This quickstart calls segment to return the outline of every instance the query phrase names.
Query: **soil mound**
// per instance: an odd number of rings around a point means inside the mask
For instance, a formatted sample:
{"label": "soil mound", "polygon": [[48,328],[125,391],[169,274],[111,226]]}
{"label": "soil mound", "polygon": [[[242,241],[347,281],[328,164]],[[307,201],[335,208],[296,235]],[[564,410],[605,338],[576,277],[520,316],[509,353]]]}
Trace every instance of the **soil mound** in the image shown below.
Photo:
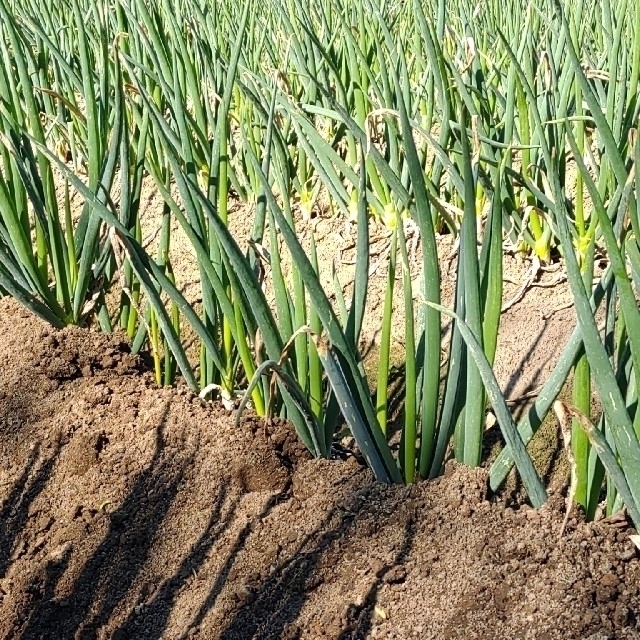
{"label": "soil mound", "polygon": [[628,535],[634,531],[624,517],[587,524],[572,516],[561,540],[557,540],[566,509],[563,496],[556,494],[540,512],[487,495],[486,472],[450,464],[443,478],[408,488],[379,485],[354,457],[333,461],[311,460],[287,424],[248,420],[235,429],[233,416],[182,388],[158,389],[123,339],[72,328],[55,332],[7,299],[0,301],[0,431],[0,637],[22,639],[204,639],[509,638],[640,638],[640,561]]}

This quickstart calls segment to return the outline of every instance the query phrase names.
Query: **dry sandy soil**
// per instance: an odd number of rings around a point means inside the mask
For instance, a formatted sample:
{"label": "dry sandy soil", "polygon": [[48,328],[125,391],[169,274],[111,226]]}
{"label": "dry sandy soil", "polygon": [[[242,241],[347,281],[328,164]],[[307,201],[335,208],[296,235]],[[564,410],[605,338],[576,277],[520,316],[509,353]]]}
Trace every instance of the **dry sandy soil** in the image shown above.
{"label": "dry sandy soil", "polygon": [[354,456],[329,461],[311,460],[286,424],[266,427],[255,419],[234,428],[233,417],[181,387],[159,390],[124,340],[76,328],[54,331],[7,299],[0,301],[0,456],[0,637],[22,639],[169,639],[368,638],[591,639],[640,637],[640,561],[628,535],[634,531],[624,517],[587,524],[574,514],[558,540],[566,502],[559,490],[539,513],[511,495],[488,495],[486,472],[448,464],[444,478],[407,488],[380,486]]}

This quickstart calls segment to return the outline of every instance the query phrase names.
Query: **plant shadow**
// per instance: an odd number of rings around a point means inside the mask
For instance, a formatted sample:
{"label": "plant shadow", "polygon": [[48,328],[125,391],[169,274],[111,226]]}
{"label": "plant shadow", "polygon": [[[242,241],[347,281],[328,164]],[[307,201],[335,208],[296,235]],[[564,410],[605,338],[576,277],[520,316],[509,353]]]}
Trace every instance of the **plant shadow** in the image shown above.
{"label": "plant shadow", "polygon": [[0,508],[0,576],[4,576],[9,566],[11,556],[17,540],[24,529],[29,518],[30,506],[46,486],[61,450],[60,444],[56,443],[53,453],[47,458],[40,462],[41,445],[39,444],[34,447],[20,476],[13,486],[9,495]]}
{"label": "plant shadow", "polygon": [[109,530],[101,543],[83,567],[69,595],[62,599],[53,598],[57,583],[62,577],[69,561],[70,549],[63,559],[49,560],[37,584],[38,597],[34,599],[30,610],[21,612],[25,622],[19,637],[25,640],[43,638],[42,629],[58,629],[59,637],[97,638],[99,629],[107,622],[128,593],[147,560],[155,538],[176,495],[184,470],[191,463],[188,456],[179,460],[163,454],[165,447],[165,424],[168,408],[167,404],[156,428],[155,452],[150,465],[140,472],[122,505],[110,514]]}
{"label": "plant shadow", "polygon": [[[241,608],[220,636],[221,640],[262,640],[278,638],[292,640],[300,637],[302,630],[297,622],[310,594],[324,582],[324,563],[335,554],[339,554],[350,541],[359,535],[356,529],[361,516],[337,506],[332,509],[312,532],[305,536],[292,556],[283,562],[265,579],[250,590],[247,603]],[[413,521],[410,517],[404,527],[403,540],[399,550],[390,561],[377,572],[361,604],[349,606],[346,613],[346,624],[339,632],[339,639],[364,638],[371,628],[376,597],[389,572],[404,561],[412,546],[413,540]],[[371,490],[377,485],[371,485],[359,491],[364,503],[367,503]]]}

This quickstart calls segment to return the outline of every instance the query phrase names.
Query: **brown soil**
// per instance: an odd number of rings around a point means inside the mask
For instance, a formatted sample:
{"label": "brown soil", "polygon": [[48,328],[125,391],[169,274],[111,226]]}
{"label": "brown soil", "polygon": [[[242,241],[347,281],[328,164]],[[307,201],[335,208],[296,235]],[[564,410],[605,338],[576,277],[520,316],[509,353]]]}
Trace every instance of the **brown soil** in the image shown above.
{"label": "brown soil", "polygon": [[0,301],[1,360],[0,395],[0,454],[5,465],[0,471],[0,637],[26,639],[117,638],[121,639],[414,638],[564,638],[640,638],[640,560],[628,534],[634,532],[624,518],[587,524],[574,514],[558,541],[566,502],[558,492],[540,512],[487,494],[487,473],[450,464],[443,478],[409,488],[380,486],[354,457],[328,461],[310,460],[287,425],[248,421],[236,430],[232,417],[183,388],[158,390],[122,340],[75,328],[55,332],[8,300]]}

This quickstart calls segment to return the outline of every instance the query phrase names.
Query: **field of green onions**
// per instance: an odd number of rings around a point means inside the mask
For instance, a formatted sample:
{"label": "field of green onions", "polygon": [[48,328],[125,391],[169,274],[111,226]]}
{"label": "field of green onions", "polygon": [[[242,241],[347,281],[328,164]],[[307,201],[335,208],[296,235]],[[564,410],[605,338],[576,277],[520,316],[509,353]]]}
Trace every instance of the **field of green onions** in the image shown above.
{"label": "field of green onions", "polygon": [[[514,466],[534,507],[544,505],[548,492],[526,448],[545,418],[558,420],[571,469],[570,493],[590,518],[603,501],[608,515],[624,507],[640,526],[640,413],[638,409],[640,358],[640,256],[636,174],[640,63],[640,4],[624,0],[515,0],[506,12],[503,3],[459,0],[229,2],[225,0],[0,0],[0,288],[55,327],[75,325],[125,330],[134,350],[151,353],[158,385],[173,385],[180,376],[192,390],[237,403],[238,422],[246,412],[287,418],[314,457],[332,457],[336,441],[348,430],[378,481],[407,484],[438,476],[450,456],[471,467],[482,464],[487,407],[495,413],[505,445],[490,469],[491,489],[498,490]],[[576,327],[532,405],[517,425],[493,373],[503,301],[503,256],[507,250],[530,261],[530,281],[554,261],[567,273],[577,317]],[[321,214],[345,220],[357,230],[354,282],[322,283],[313,234],[303,241],[296,228]],[[360,336],[369,301],[370,226],[373,221],[389,234],[376,381],[366,378]],[[171,242],[178,227],[199,260],[199,304],[187,299],[174,276]],[[393,322],[404,321],[403,394],[399,418],[389,411]],[[455,239],[456,289],[452,308],[442,307],[439,239],[444,233]],[[153,252],[143,246],[143,186],[151,184],[162,197],[163,209]],[[250,238],[241,241],[231,233],[233,202],[252,214]],[[419,252],[408,245],[409,232],[419,237]],[[420,278],[411,277],[417,259]]]}

